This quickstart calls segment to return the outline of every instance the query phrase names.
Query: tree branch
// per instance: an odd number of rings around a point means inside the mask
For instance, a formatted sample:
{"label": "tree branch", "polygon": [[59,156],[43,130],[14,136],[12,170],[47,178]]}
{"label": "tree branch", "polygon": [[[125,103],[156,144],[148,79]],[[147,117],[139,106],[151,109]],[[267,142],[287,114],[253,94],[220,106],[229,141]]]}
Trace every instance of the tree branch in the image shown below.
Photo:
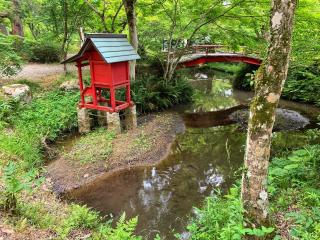
{"label": "tree branch", "polygon": [[111,27],[113,33],[115,30],[115,23],[116,19],[120,12],[124,4],[123,5],[123,1],[122,0],[115,14],[112,18],[112,22]]}

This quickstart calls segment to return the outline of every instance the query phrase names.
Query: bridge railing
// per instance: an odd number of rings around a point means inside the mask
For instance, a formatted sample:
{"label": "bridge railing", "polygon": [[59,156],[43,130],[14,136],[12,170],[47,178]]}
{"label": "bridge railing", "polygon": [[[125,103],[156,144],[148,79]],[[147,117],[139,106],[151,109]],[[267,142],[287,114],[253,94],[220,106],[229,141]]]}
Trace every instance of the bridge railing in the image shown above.
{"label": "bridge railing", "polygon": [[[177,51],[178,52],[182,53],[183,55],[196,54],[207,54],[207,55],[211,53],[234,53],[246,55],[259,56],[259,53],[251,51],[248,47],[244,46],[240,46],[236,51],[234,49],[227,45],[211,44],[205,44],[201,45],[193,45],[188,47],[182,48]],[[164,50],[161,52],[168,52],[168,50]],[[171,55],[174,52],[170,52]]]}
{"label": "bridge railing", "polygon": [[229,46],[227,45],[194,45],[190,47],[189,48],[189,53],[204,53],[206,54],[220,52],[226,52],[231,53],[229,52],[235,53],[248,54],[252,54],[254,53],[250,52],[246,46],[240,46],[240,48],[236,51]]}

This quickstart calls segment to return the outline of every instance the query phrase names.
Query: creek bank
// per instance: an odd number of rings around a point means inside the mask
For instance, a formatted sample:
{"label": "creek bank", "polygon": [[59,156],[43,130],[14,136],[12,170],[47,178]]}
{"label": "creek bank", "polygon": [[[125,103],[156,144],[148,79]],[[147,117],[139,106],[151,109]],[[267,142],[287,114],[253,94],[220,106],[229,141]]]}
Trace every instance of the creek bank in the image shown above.
{"label": "creek bank", "polygon": [[[162,161],[169,154],[172,144],[175,140],[176,135],[183,132],[185,127],[182,119],[178,114],[166,112],[164,113],[145,115],[138,120],[139,124],[138,128],[121,134],[116,135],[112,142],[112,151],[106,159],[82,163],[75,159],[71,159],[67,157],[66,153],[62,153],[56,160],[48,164],[47,169],[47,178],[51,180],[53,184],[53,189],[58,195],[62,195],[67,192],[80,187],[94,181],[99,177],[114,173],[126,169],[138,166],[147,166],[154,165]],[[73,146],[68,146],[68,153],[74,151]],[[95,147],[104,147],[102,146],[92,146]]]}

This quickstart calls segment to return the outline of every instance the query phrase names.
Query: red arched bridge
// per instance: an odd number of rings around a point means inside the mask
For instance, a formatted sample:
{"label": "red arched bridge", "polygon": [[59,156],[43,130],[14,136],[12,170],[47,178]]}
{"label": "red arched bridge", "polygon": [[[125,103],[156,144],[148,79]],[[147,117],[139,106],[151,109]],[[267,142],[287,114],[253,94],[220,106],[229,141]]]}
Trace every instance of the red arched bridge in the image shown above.
{"label": "red arched bridge", "polygon": [[206,63],[215,62],[241,62],[253,65],[259,66],[262,62],[262,60],[256,57],[246,55],[241,53],[218,51],[215,50],[226,47],[222,45],[196,45],[191,47],[191,51],[187,52],[179,61],[179,67],[190,67]]}

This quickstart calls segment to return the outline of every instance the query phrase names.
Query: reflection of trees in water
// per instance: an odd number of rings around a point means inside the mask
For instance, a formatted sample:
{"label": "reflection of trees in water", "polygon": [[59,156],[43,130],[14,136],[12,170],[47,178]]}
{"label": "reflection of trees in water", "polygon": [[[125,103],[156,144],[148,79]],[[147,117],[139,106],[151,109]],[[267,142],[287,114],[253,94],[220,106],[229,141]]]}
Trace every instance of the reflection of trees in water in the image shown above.
{"label": "reflection of trees in water", "polygon": [[194,91],[193,98],[193,110],[196,112],[200,112],[213,111],[230,107],[237,105],[237,101],[233,98],[233,94],[232,87],[229,81],[219,80],[212,80],[211,89],[201,90],[198,89]]}
{"label": "reflection of trees in water", "polygon": [[242,152],[244,141],[244,133],[238,132],[236,126],[223,126],[204,129],[187,129],[186,133],[178,137],[176,146],[171,156],[156,168],[150,169],[145,173],[138,192],[138,208],[144,210],[143,219],[143,225],[149,225],[148,229],[171,228],[182,228],[187,220],[187,215],[191,214],[193,206],[200,206],[204,198],[212,193],[214,189],[221,188],[225,189],[233,183],[233,171],[239,167],[242,161],[243,156]]}
{"label": "reflection of trees in water", "polygon": [[[184,135],[178,138],[179,149],[183,155],[188,156],[187,159],[196,159],[199,161],[194,161],[193,164],[199,165],[211,164],[224,176],[230,176],[233,180],[233,173],[241,166],[243,159],[245,139],[245,133],[238,130],[237,125],[231,125],[229,126],[221,126],[210,128],[200,129],[196,128],[192,129],[188,129]],[[202,168],[206,168],[204,165]]]}

